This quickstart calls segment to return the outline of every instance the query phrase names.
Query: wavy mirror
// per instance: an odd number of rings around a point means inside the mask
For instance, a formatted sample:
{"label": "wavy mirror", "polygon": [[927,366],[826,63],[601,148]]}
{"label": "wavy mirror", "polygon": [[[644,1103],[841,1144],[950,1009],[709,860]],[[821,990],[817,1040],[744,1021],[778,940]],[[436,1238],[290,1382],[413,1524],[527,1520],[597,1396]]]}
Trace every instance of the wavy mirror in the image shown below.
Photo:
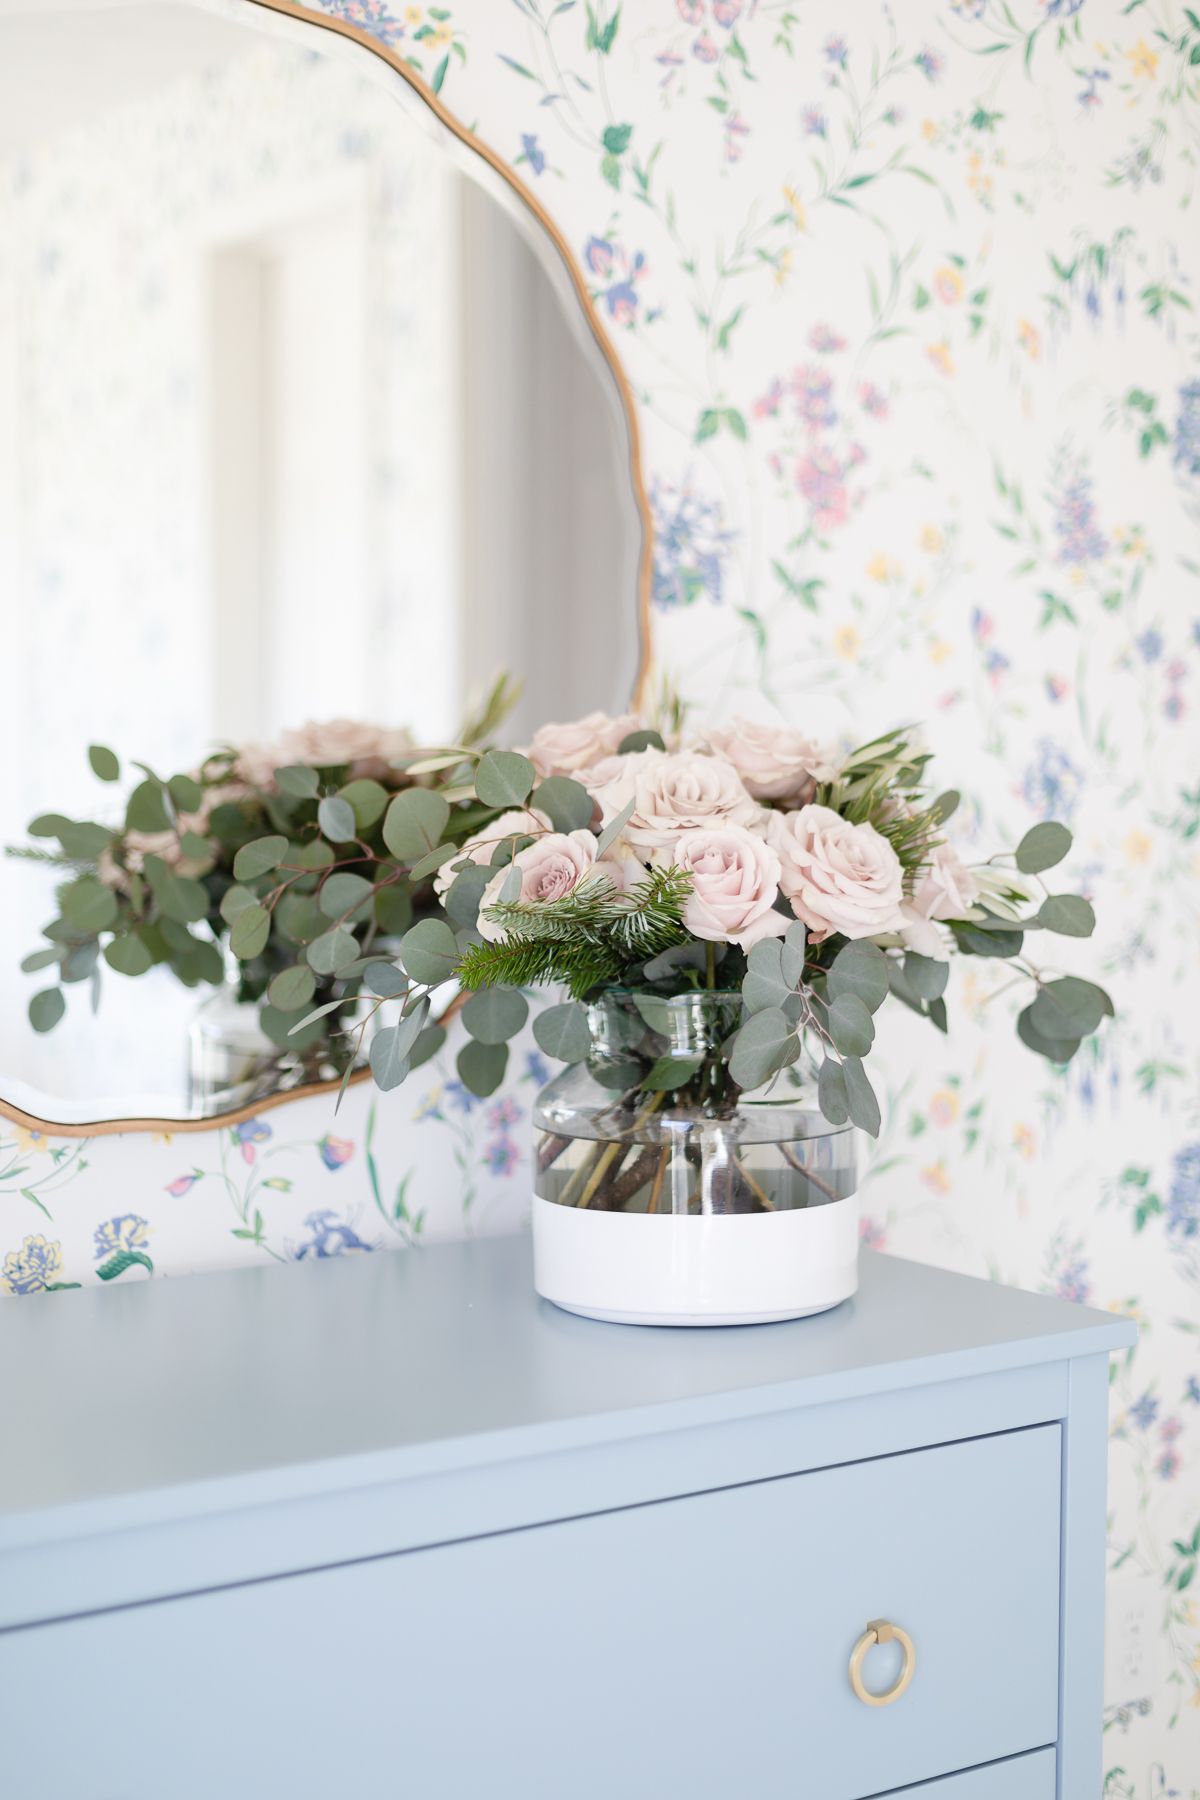
{"label": "wavy mirror", "polygon": [[[642,511],[628,395],[577,271],[514,175],[443,123],[397,66],[341,33],[260,6],[0,0],[0,598],[8,672],[2,817],[5,949],[0,965],[0,1108],[57,1125],[210,1118],[341,1074],[284,1042],[238,1041],[246,1012],[216,936],[223,924],[203,841],[247,781],[271,789],[278,767],[332,769],[327,785],[399,782],[415,747],[456,743],[497,670],[514,670],[523,687],[502,734],[517,743],[542,719],[626,706],[641,664]],[[97,925],[150,882],[175,899],[161,928],[115,948]],[[127,820],[138,825],[137,854],[104,861],[105,833]],[[181,847],[160,835],[182,817],[195,829]],[[198,917],[194,883],[208,884],[209,911]]]}

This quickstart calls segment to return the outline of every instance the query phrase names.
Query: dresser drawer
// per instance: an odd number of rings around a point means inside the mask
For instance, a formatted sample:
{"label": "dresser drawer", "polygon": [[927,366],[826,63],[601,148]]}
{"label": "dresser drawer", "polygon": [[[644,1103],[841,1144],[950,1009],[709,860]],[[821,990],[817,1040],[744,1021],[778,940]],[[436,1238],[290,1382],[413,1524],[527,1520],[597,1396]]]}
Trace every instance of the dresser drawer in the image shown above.
{"label": "dresser drawer", "polygon": [[1047,1749],[960,1774],[906,1788],[901,1796],[881,1796],[879,1800],[1055,1800],[1056,1784],[1056,1762],[1054,1750]]}
{"label": "dresser drawer", "polygon": [[[861,1799],[1052,1743],[1056,1735],[1060,1428],[1052,1425],[9,1633],[0,1638],[0,1699],[7,1776],[27,1800],[212,1800],[286,1793],[293,1800],[421,1794],[422,1800],[558,1800],[686,1794],[699,1800]],[[916,1673],[903,1697],[887,1707],[865,1706],[851,1690],[847,1662],[868,1619],[890,1618],[913,1638]],[[871,1650],[864,1673],[873,1685],[890,1679],[893,1646]],[[39,1697],[14,1712],[14,1695]]]}

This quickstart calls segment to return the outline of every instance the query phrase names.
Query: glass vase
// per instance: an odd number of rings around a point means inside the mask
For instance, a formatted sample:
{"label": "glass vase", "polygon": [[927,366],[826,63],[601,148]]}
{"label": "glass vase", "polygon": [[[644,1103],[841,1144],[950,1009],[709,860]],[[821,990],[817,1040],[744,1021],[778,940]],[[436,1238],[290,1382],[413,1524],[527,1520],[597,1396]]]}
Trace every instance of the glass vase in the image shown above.
{"label": "glass vase", "polygon": [[741,994],[701,990],[673,997],[614,989],[587,1008],[590,1042],[588,1059],[565,1070],[540,1093],[535,1109],[535,1279],[539,1293],[572,1311],[611,1320],[663,1324],[725,1324],[797,1317],[836,1305],[856,1288],[858,1243],[854,1132],[826,1122],[799,1076],[788,1070],[765,1092],[739,1090],[730,1073],[727,1046],[742,1017]]}
{"label": "glass vase", "polygon": [[[195,1116],[207,1116],[254,1104],[277,1093],[341,1078],[358,1040],[343,1035],[363,1009],[358,997],[348,997],[343,1007],[292,1038],[277,1043],[264,1031],[260,1018],[260,999],[243,997],[244,970],[227,951],[225,980],[197,1006],[187,1032],[187,1088],[189,1109]],[[316,996],[313,1006],[333,996],[333,992]],[[368,1044],[364,1041],[362,1055],[364,1063]],[[293,1016],[297,1022],[305,1015],[300,1011]]]}

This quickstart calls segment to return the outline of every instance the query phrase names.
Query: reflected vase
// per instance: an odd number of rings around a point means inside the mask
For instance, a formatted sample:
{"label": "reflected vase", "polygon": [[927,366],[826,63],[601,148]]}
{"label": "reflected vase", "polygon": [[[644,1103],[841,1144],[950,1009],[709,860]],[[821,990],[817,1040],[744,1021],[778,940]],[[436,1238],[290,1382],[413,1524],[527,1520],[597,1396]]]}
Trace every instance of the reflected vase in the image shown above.
{"label": "reflected vase", "polygon": [[[254,1105],[272,1095],[319,1083],[339,1080],[354,1054],[354,1040],[340,1034],[353,1024],[362,1007],[358,997],[347,997],[344,1008],[328,1015],[294,1044],[276,1042],[264,1031],[260,1019],[261,1000],[241,998],[241,969],[230,956],[224,981],[197,1006],[188,1029],[186,1082],[189,1111],[202,1117]],[[314,1007],[333,994],[317,994]]]}
{"label": "reflected vase", "polygon": [[824,1311],[852,1295],[857,1285],[858,1219],[854,1128],[831,1125],[818,1110],[814,1092],[789,1070],[768,1090],[743,1093],[731,1079],[726,1046],[742,1017],[741,994],[702,991],[671,997],[615,989],[587,1008],[590,1044],[587,1060],[571,1066],[542,1090],[535,1107],[535,1195],[533,1205],[535,1284],[540,1295],[573,1312],[613,1322],[691,1326],[778,1321]]}

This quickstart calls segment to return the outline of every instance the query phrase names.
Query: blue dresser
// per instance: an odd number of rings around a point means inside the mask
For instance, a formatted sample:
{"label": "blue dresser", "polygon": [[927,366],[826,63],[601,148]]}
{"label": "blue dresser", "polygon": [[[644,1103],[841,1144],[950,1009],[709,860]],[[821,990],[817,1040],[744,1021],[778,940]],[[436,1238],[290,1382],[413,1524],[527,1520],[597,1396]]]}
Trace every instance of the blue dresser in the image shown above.
{"label": "blue dresser", "polygon": [[525,1237],[61,1295],[0,1306],[0,1791],[16,1800],[855,1800],[902,1791],[906,1800],[1099,1800],[1108,1353],[1133,1338],[1128,1321],[868,1252],[859,1296],[828,1315],[794,1323],[705,1332],[605,1326],[564,1314],[533,1296]]}

